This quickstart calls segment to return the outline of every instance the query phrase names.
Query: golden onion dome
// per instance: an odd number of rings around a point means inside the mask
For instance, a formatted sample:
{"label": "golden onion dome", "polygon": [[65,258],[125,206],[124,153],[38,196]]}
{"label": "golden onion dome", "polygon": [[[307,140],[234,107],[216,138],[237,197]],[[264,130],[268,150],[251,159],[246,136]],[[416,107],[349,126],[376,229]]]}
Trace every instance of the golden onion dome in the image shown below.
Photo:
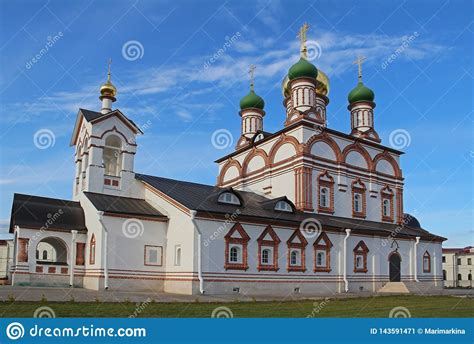
{"label": "golden onion dome", "polygon": [[[317,85],[316,89],[317,93],[327,96],[329,94],[330,86],[329,79],[327,75],[322,71],[318,68],[318,74],[316,79],[317,81]],[[289,83],[289,79],[288,75],[286,75],[282,82],[282,92],[284,97],[286,98],[290,96]]]}
{"label": "golden onion dome", "polygon": [[100,88],[100,90],[101,96],[105,96],[114,97],[114,99],[117,94],[117,89],[112,83],[110,79],[110,73],[109,71],[107,80]]}

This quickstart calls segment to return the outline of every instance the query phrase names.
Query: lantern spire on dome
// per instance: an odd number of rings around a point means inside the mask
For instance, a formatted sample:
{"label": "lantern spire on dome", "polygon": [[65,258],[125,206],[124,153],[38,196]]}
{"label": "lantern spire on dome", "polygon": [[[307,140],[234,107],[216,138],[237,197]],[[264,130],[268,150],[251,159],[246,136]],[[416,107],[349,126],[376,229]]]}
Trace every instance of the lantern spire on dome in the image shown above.
{"label": "lantern spire on dome", "polygon": [[111,79],[111,67],[112,59],[108,59],[108,66],[107,81],[103,84],[101,85],[100,90],[100,94],[101,94],[99,98],[102,102],[102,107],[101,111],[102,113],[106,113],[112,110],[112,108],[111,110],[112,103],[116,101],[117,90],[115,86],[112,84]]}

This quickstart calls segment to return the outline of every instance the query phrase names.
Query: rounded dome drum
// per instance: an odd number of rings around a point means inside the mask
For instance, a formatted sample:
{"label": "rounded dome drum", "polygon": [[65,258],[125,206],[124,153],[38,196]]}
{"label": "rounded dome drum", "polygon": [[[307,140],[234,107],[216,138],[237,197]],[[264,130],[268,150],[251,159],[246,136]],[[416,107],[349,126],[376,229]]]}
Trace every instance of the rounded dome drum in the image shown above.
{"label": "rounded dome drum", "polygon": [[[316,92],[323,95],[327,96],[329,94],[330,88],[330,84],[328,76],[322,71],[318,68],[318,72],[316,80],[317,80]],[[290,81],[288,75],[286,75],[282,82],[282,93],[285,98],[290,97],[289,82]]]}

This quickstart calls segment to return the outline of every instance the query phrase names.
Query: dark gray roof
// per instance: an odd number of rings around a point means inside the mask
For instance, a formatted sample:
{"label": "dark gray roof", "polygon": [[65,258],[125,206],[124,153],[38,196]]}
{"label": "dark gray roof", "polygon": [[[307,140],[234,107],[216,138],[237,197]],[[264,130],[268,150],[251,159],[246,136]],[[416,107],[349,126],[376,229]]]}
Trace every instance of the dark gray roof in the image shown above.
{"label": "dark gray roof", "polygon": [[136,178],[148,184],[152,187],[160,191],[189,209],[208,215],[218,215],[233,214],[238,210],[239,218],[246,217],[255,219],[282,222],[297,226],[306,219],[313,218],[320,222],[323,226],[335,228],[343,231],[347,228],[358,231],[385,233],[388,237],[392,232],[399,236],[418,236],[431,239],[444,239],[419,228],[411,227],[405,224],[402,229],[397,224],[377,222],[319,214],[306,213],[297,211],[291,213],[274,210],[274,206],[268,206],[280,200],[286,200],[286,196],[272,199],[251,192],[230,190],[238,195],[242,202],[241,206],[220,203],[216,200],[220,194],[228,189],[219,187],[140,174],[136,174]]}
{"label": "dark gray roof", "polygon": [[61,230],[65,231],[76,230],[84,232],[87,231],[84,218],[84,213],[79,202],[21,194],[14,194],[10,223],[10,232],[12,232],[15,225],[22,227],[33,228],[46,228],[49,230]]}
{"label": "dark gray roof", "polygon": [[137,216],[155,217],[160,218],[168,218],[143,199],[124,197],[87,192],[83,192],[97,210],[107,213]]}
{"label": "dark gray roof", "polygon": [[138,132],[143,133],[139,127],[135,124],[135,122],[123,114],[120,110],[116,109],[111,111],[107,113],[103,113],[85,109],[80,108],[79,111],[84,117],[88,122],[94,121],[100,119],[101,117],[110,115],[112,113],[116,113],[121,115],[128,121],[136,128]]}

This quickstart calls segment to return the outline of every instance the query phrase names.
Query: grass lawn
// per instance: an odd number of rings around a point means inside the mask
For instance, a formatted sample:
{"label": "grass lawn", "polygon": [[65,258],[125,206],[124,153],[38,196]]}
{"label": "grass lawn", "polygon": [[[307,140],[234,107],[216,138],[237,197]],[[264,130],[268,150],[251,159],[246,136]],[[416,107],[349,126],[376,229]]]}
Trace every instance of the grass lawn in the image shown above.
{"label": "grass lawn", "polygon": [[223,306],[229,308],[234,317],[388,317],[391,310],[395,307],[404,307],[410,311],[412,317],[474,317],[474,298],[468,298],[445,296],[379,296],[375,297],[338,299],[329,299],[317,301],[306,300],[296,301],[205,303],[159,303],[151,302],[142,304],[128,303],[113,303],[91,302],[87,303],[71,302],[0,302],[0,317],[32,317],[34,312],[38,307],[45,306],[50,307],[55,313],[56,317],[128,317],[134,314],[139,317],[210,317],[214,309]]}

